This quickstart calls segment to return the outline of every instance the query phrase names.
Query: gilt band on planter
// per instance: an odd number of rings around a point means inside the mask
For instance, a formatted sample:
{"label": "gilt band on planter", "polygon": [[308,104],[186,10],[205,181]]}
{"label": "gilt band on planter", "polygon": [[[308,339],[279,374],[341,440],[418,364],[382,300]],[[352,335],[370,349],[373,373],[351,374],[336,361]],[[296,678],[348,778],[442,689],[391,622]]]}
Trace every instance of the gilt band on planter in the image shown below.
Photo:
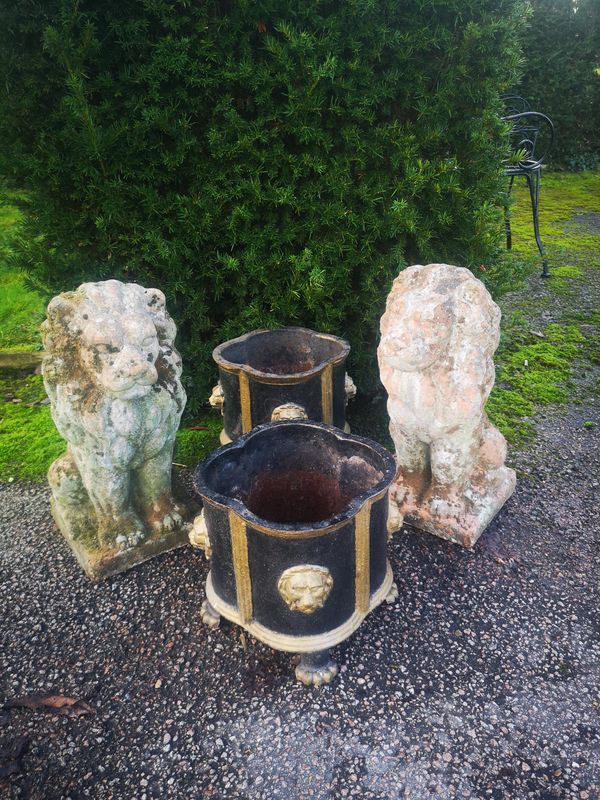
{"label": "gilt band on planter", "polygon": [[220,615],[240,625],[274,649],[303,654],[295,675],[307,685],[328,682],[338,671],[327,650],[352,635],[369,612],[386,599],[393,600],[397,594],[386,554],[388,502],[388,488],[396,473],[393,455],[376,443],[312,421],[282,421],[261,426],[214,452],[196,468],[194,485],[204,504],[204,533],[197,541],[209,554],[211,563],[202,615],[205,623],[217,625]]}
{"label": "gilt band on planter", "polygon": [[219,383],[210,399],[211,405],[222,408],[224,428],[221,438],[222,443],[232,441],[258,425],[281,419],[305,418],[344,428],[347,396],[351,396],[354,389],[352,381],[346,378],[345,363],[350,350],[349,344],[341,338],[296,327],[289,327],[275,330],[257,330],[219,345],[212,353],[219,369]]}

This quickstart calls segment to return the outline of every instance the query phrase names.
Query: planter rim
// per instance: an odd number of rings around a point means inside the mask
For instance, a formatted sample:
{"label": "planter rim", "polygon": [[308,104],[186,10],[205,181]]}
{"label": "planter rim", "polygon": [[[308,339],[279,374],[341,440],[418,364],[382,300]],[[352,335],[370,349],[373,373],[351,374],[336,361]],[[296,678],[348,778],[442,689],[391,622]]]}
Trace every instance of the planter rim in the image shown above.
{"label": "planter rim", "polygon": [[[372,503],[384,496],[396,474],[396,463],[393,454],[377,442],[364,437],[346,433],[337,428],[321,423],[308,420],[284,420],[258,426],[231,443],[223,446],[209,454],[194,470],[193,482],[196,492],[209,503],[233,511],[252,528],[273,536],[294,537],[300,538],[317,536],[339,529],[355,516],[366,503]],[[265,432],[278,428],[308,428],[320,430],[341,442],[353,442],[368,447],[382,459],[383,478],[371,488],[355,496],[345,509],[325,519],[309,523],[294,524],[270,521],[260,517],[251,512],[244,503],[215,491],[208,486],[205,478],[206,472],[213,462],[236,450],[242,450],[252,438],[261,437]]]}
{"label": "planter rim", "polygon": [[[318,332],[310,329],[296,326],[288,326],[272,329],[265,328],[257,329],[222,343],[215,347],[212,354],[214,360],[218,366],[228,372],[238,373],[242,371],[259,379],[268,379],[268,383],[294,383],[302,381],[319,374],[328,367],[342,362],[348,357],[351,348],[347,341],[335,335]],[[223,356],[223,350],[232,345],[246,342],[258,334],[275,333],[283,331],[291,331],[306,334],[312,337],[333,341],[339,345],[340,350],[338,354],[322,360],[311,369],[301,372],[285,374],[266,372],[242,363],[231,361]]]}

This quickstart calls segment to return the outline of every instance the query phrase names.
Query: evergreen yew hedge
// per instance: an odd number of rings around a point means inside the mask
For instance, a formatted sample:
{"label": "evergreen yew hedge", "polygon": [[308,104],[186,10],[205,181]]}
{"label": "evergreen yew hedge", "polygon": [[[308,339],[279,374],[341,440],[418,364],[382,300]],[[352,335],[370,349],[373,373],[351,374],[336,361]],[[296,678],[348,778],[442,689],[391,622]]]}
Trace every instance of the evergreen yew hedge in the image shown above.
{"label": "evergreen yew hedge", "polygon": [[533,109],[546,113],[555,122],[556,144],[552,159],[571,168],[582,168],[598,165],[600,158],[600,0],[532,0],[533,14],[524,38],[525,73],[516,91],[528,99]]}
{"label": "evergreen yew hedge", "polygon": [[192,404],[202,402],[216,374],[209,354],[216,342],[260,326],[302,324],[348,337],[353,347],[352,369],[363,390],[372,385],[378,322],[392,278],[409,261],[445,260],[478,270],[494,255],[503,235],[499,212],[506,141],[499,95],[514,83],[519,65],[518,34],[527,13],[521,0],[344,0],[299,3],[292,0],[187,1],[183,0],[13,0],[0,8],[0,171],[12,184],[30,190],[31,205],[17,256],[35,281],[53,291],[71,288],[83,280],[119,277],[162,288],[179,325]]}

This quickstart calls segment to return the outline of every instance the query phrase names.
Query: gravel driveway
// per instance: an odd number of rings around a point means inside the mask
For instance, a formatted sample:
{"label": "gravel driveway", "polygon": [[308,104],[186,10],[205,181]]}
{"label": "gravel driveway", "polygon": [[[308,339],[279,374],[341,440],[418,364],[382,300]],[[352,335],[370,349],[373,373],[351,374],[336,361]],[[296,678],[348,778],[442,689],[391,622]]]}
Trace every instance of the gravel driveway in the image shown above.
{"label": "gravel driveway", "polygon": [[48,691],[87,701],[95,713],[71,718],[28,708],[0,710],[0,765],[18,770],[0,782],[0,796],[12,798],[247,798],[251,800],[358,797],[366,800],[484,798],[598,798],[600,783],[600,692],[598,468],[599,404],[595,401],[554,412],[540,421],[536,443],[513,457],[520,476],[517,492],[472,552],[405,527],[390,549],[400,595],[395,604],[376,610],[350,640],[336,649],[342,675],[332,686],[309,690],[294,682],[288,656],[270,650],[226,624],[211,633],[200,623],[199,611],[208,564],[189,547],[158,558],[103,584],[93,585],[84,576],[50,519],[47,488],[16,484],[0,486],[0,700]]}

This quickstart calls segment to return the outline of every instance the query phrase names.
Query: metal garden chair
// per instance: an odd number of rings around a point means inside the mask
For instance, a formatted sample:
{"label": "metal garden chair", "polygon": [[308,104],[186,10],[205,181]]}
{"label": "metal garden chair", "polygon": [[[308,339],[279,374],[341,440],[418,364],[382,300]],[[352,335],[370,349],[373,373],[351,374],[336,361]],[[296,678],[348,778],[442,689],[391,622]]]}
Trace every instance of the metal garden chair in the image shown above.
{"label": "metal garden chair", "polygon": [[[512,154],[505,168],[505,173],[509,179],[508,195],[510,195],[515,178],[521,176],[525,178],[528,184],[532,208],[534,234],[543,265],[542,277],[549,277],[548,265],[539,229],[539,206],[540,180],[542,165],[552,149],[554,138],[554,124],[545,114],[531,110],[528,101],[518,96],[504,97],[507,113],[502,119],[511,123],[510,138]],[[512,248],[512,238],[508,205],[505,209],[505,224],[508,250]]]}

